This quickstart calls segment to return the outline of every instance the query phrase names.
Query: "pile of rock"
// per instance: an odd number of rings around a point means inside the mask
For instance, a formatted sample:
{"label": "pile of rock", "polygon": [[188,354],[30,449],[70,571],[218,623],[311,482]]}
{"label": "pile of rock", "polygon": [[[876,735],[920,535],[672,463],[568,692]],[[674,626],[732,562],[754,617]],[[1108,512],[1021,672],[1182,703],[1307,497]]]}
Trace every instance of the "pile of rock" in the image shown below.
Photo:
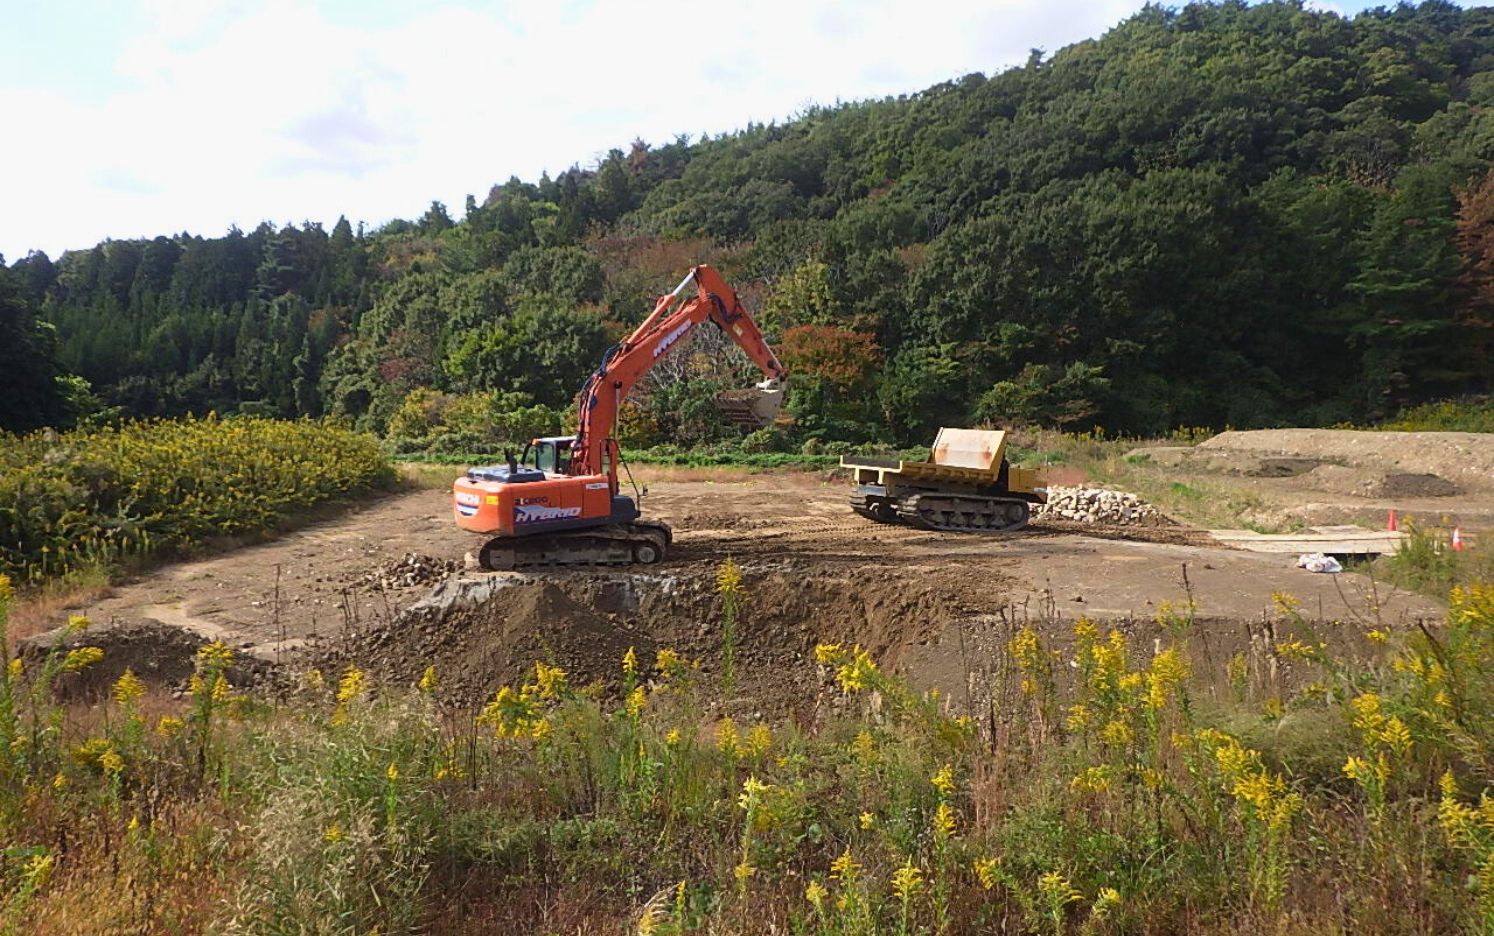
{"label": "pile of rock", "polygon": [[357,584],[367,587],[389,589],[434,585],[460,570],[460,564],[452,560],[445,560],[422,554],[406,553],[401,559],[388,561],[380,568],[366,574],[359,579]]}
{"label": "pile of rock", "polygon": [[1163,519],[1156,508],[1130,493],[1098,488],[1049,486],[1047,490],[1048,502],[1036,509],[1034,516],[1088,523],[1113,524],[1117,525],[1155,523]]}

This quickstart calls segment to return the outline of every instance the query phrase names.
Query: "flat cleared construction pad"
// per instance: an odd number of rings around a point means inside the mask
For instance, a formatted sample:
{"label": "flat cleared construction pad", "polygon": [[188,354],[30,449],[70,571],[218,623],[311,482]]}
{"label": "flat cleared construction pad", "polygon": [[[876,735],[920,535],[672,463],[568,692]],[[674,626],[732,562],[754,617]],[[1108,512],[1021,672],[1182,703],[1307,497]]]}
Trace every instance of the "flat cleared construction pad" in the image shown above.
{"label": "flat cleared construction pad", "polygon": [[[922,682],[959,691],[973,659],[991,661],[1017,622],[1028,621],[1066,635],[1074,618],[1129,619],[1145,627],[1164,601],[1182,602],[1191,589],[1202,623],[1236,636],[1271,608],[1273,592],[1292,593],[1310,616],[1354,622],[1356,635],[1371,618],[1399,627],[1439,615],[1438,605],[1415,596],[1385,593],[1360,575],[1317,575],[1296,569],[1291,558],[1211,545],[1205,534],[1176,527],[1094,528],[1038,522],[1020,533],[999,535],[935,533],[865,521],[848,510],[846,484],[819,475],[787,473],[718,481],[652,482],[644,514],[673,523],[677,535],[671,559],[659,566],[495,574],[504,584],[479,605],[403,613],[430,595],[432,583],[406,584],[397,567],[408,553],[457,564],[481,539],[453,528],[446,491],[419,491],[385,497],[343,517],[317,523],[278,540],[160,569],[84,609],[99,629],[86,638],[109,648],[109,625],[141,625],[204,640],[219,639],[270,664],[317,658],[332,666],[355,661],[396,682],[413,681],[429,663],[465,695],[478,699],[543,657],[582,675],[613,675],[621,648],[672,646],[712,667],[720,652],[719,613],[712,590],[715,568],[729,555],[742,565],[751,597],[740,625],[739,665],[743,692],[764,701],[796,699],[816,641],[859,642]],[[110,662],[148,672],[170,672],[165,660],[149,660],[150,642],[136,639]],[[161,654],[181,654],[178,641],[162,641]],[[457,579],[488,579],[484,573],[464,572]]]}
{"label": "flat cleared construction pad", "polygon": [[1322,553],[1333,556],[1377,556],[1393,553],[1406,536],[1402,531],[1373,531],[1353,526],[1325,526],[1288,534],[1264,534],[1248,530],[1211,530],[1209,536],[1223,545],[1253,552],[1280,554]]}

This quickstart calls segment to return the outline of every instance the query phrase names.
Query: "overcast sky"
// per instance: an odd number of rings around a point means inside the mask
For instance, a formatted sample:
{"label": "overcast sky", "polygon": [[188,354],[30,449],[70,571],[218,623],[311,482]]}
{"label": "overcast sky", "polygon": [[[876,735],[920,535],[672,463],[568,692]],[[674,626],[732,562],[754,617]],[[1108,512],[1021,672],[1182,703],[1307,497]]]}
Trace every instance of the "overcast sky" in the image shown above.
{"label": "overcast sky", "polygon": [[[1142,6],[1140,0],[758,0],[715,3],[708,0],[530,0],[523,2],[368,0],[41,0],[6,3],[0,30],[0,110],[8,138],[0,146],[0,250],[10,263],[36,248],[53,255],[101,241],[186,231],[218,237],[232,224],[334,222],[340,214],[375,225],[394,217],[416,218],[437,198],[459,217],[468,192],[482,198],[493,183],[593,164],[599,156],[638,137],[655,143],[789,117],[804,106],[908,92],[977,70],[989,74],[1025,60],[1031,47],[1049,50],[1101,33]],[[1349,13],[1375,4],[1343,0],[1314,5]]]}

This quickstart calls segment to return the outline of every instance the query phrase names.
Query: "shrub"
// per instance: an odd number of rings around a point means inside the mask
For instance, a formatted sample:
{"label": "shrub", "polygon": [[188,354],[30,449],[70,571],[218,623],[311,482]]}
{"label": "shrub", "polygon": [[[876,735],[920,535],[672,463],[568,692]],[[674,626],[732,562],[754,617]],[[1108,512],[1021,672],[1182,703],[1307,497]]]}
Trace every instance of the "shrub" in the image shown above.
{"label": "shrub", "polygon": [[142,554],[192,547],[211,537],[263,530],[292,511],[393,480],[393,472],[374,439],[331,422],[287,422],[258,418],[151,420],[57,435],[44,432],[19,437],[0,434],[0,572],[27,583],[92,565],[107,564],[126,554]]}

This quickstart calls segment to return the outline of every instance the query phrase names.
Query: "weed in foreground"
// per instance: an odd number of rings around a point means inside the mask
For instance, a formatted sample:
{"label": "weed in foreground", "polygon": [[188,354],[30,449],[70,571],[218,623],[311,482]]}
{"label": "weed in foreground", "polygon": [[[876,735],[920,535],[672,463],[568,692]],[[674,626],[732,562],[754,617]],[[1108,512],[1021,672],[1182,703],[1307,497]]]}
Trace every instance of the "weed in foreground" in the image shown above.
{"label": "weed in foreground", "polygon": [[[715,687],[702,685],[691,662],[665,647],[650,661],[626,652],[612,681],[578,687],[563,668],[544,661],[474,714],[447,709],[436,671],[407,693],[378,687],[364,672],[309,673],[284,704],[268,705],[230,687],[231,650],[205,646],[183,699],[157,700],[132,672],[121,677],[98,713],[69,712],[53,699],[52,682],[96,663],[100,652],[58,645],[38,659],[8,660],[0,684],[0,823],[6,848],[0,890],[5,925],[39,933],[135,930],[352,933],[465,932],[498,923],[511,932],[900,934],[1351,931],[1489,932],[1494,926],[1494,775],[1494,590],[1476,585],[1455,591],[1442,627],[1383,633],[1364,660],[1337,659],[1306,633],[1291,600],[1282,596],[1277,644],[1264,651],[1303,678],[1262,686],[1252,676],[1205,706],[1192,687],[1235,678],[1208,672],[1193,651],[1192,603],[1163,610],[1155,641],[1081,619],[1068,637],[1019,629],[1005,649],[1027,730],[989,738],[938,694],[917,692],[857,646],[821,645],[813,654],[832,713],[805,722],[719,717]],[[1319,773],[1283,726],[1297,719],[1323,726],[1344,768]],[[0,588],[0,627],[10,604]]]}

